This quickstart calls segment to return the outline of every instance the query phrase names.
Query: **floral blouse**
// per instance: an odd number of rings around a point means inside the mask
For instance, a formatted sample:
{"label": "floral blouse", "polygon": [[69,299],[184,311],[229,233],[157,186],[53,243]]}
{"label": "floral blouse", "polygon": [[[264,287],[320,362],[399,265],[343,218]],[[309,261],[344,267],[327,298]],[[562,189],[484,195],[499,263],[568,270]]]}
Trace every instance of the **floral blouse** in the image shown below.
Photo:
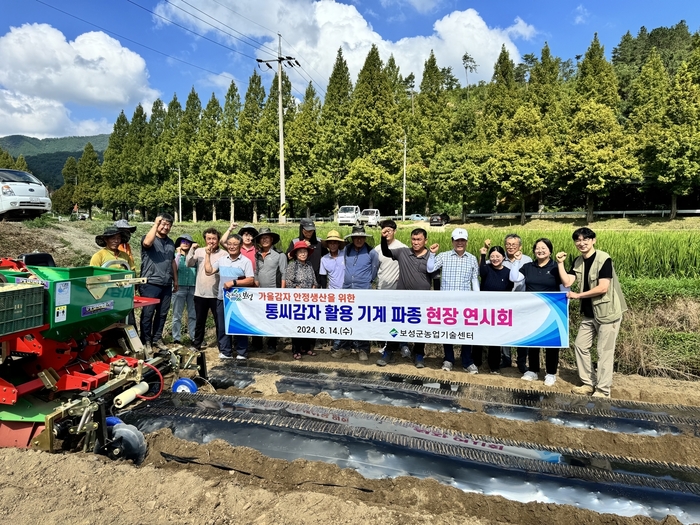
{"label": "floral blouse", "polygon": [[295,260],[288,264],[285,274],[286,288],[311,288],[318,287],[318,285],[314,271],[311,265],[307,263],[302,263]]}

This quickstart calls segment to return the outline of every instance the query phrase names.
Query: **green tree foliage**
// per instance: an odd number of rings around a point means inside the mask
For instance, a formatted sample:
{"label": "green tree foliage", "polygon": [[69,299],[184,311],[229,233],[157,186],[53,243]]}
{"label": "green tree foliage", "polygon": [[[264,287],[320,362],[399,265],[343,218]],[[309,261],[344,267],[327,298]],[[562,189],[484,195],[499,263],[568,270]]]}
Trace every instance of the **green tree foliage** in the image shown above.
{"label": "green tree foliage", "polygon": [[656,185],[671,194],[671,218],[675,218],[677,211],[677,197],[688,194],[700,181],[700,127],[697,122],[700,117],[700,86],[694,83],[692,76],[685,63],[682,63],[677,72],[673,84],[670,89],[662,126],[654,145],[656,159],[654,172]]}
{"label": "green tree foliage", "polygon": [[[700,33],[691,37],[684,21],[672,27],[624,34],[609,64],[596,34],[586,54],[562,60],[545,43],[539,56],[526,53],[516,67],[504,45],[495,64],[491,81],[471,85],[468,78],[478,67],[469,53],[462,55],[467,87],[462,89],[449,66],[440,68],[433,53],[426,57],[419,87],[414,74],[403,75],[392,55],[384,65],[375,46],[370,50],[354,87],[340,48],[322,102],[310,83],[298,108],[287,75],[281,75],[284,112],[286,192],[294,215],[329,212],[344,203],[381,208],[382,214],[401,207],[404,143],[406,147],[408,212],[449,211],[520,211],[587,208],[589,221],[595,206],[660,208],[670,200],[673,214],[681,202],[695,208],[700,194],[698,116],[700,80]],[[278,92],[278,78],[263,78],[254,70],[242,102],[236,84],[231,82],[222,107],[213,95],[204,110],[194,89],[190,91],[184,112],[175,94],[167,109],[156,99],[149,119],[138,105],[129,123],[123,113],[116,121],[102,169],[101,187],[93,181],[65,191],[86,206],[98,200],[116,213],[137,207],[147,216],[177,204],[178,174],[182,173],[186,210],[215,215],[218,204],[230,201],[232,218],[237,200],[246,214],[267,202],[269,214],[275,215],[280,190]],[[38,168],[39,155],[26,157],[27,167],[54,188],[63,184],[59,171],[69,152]],[[14,157],[0,152],[0,165],[16,166]],[[34,147],[36,142],[7,137],[11,142]],[[271,79],[269,95],[262,85]]]}
{"label": "green tree foliage", "polygon": [[229,196],[231,205],[230,220],[234,220],[235,214],[233,201],[234,197],[241,197],[246,187],[245,179],[240,167],[241,149],[241,139],[239,135],[239,123],[242,107],[239,93],[236,84],[232,80],[227,91],[222,112],[218,140],[216,146],[221,174],[214,182],[214,194]]}
{"label": "green tree foliage", "polygon": [[78,178],[78,182],[73,197],[76,203],[82,208],[87,209],[90,217],[92,217],[92,205],[101,203],[99,189],[102,185],[101,167],[99,163],[99,158],[91,143],[87,142],[82,155],[77,164]]}
{"label": "green tree foliage", "polygon": [[416,98],[416,114],[413,120],[414,125],[409,129],[409,145],[410,143],[408,178],[410,193],[413,197],[419,197],[424,199],[425,205],[424,213],[429,216],[431,203],[434,193],[439,190],[440,170],[431,164],[439,151],[450,139],[450,109],[447,105],[447,97],[443,74],[432,51],[425,64],[419,93]]}
{"label": "green tree foliage", "polygon": [[299,210],[304,209],[308,216],[312,204],[321,200],[326,196],[331,184],[330,178],[324,175],[323,171],[318,168],[318,161],[316,157],[320,123],[321,104],[311,81],[307,87],[303,100],[299,107],[299,111],[287,131],[285,141],[286,149],[289,153],[287,159],[290,176],[287,180],[286,189],[287,198],[295,202],[295,209]]}
{"label": "green tree foliage", "polygon": [[315,154],[318,164],[318,175],[330,180],[333,194],[334,210],[338,209],[338,194],[337,190],[341,182],[347,175],[350,163],[351,137],[348,125],[351,108],[351,98],[353,87],[347,64],[340,48],[337,53],[336,60],[331,74],[321,112],[319,128]]}
{"label": "green tree foliage", "polygon": [[363,195],[368,202],[369,208],[374,207],[375,199],[386,197],[395,191],[399,164],[401,157],[401,148],[399,144],[402,133],[397,121],[397,107],[377,47],[373,45],[368,54],[359,75],[352,97],[349,124],[351,141],[350,149],[352,160],[348,177],[339,183],[339,191],[344,197],[356,200],[358,195]]}
{"label": "green tree foliage", "polygon": [[14,167],[17,170],[31,173],[31,172],[23,155],[20,154],[16,160]]}
{"label": "green tree foliage", "polygon": [[14,169],[15,164],[15,160],[9,152],[3,149],[0,149],[0,169]]}
{"label": "green tree foliage", "polygon": [[594,101],[586,101],[574,116],[570,133],[564,148],[560,174],[560,190],[574,192],[585,197],[587,217],[587,222],[592,223],[595,199],[607,195],[614,186],[641,181],[641,176],[633,148],[632,137],[626,135],[617,120],[615,112],[608,106]]}
{"label": "green tree foliage", "polygon": [[220,152],[218,148],[218,140],[222,117],[222,107],[213,92],[202,114],[198,132],[190,150],[190,160],[189,175],[183,186],[183,191],[196,197],[213,203],[213,214],[216,215],[215,201],[222,196],[220,192],[223,188],[215,183],[222,175],[222,165]]}
{"label": "green tree foliage", "polygon": [[617,79],[612,64],[607,61],[604,55],[604,49],[599,41],[596,33],[579,67],[579,75],[576,87],[578,94],[586,101],[591,101],[605,105],[616,110],[619,102]]}
{"label": "green tree foliage", "polygon": [[526,199],[536,192],[542,191],[552,184],[554,147],[554,143],[547,133],[538,109],[530,105],[522,105],[516,112],[512,120],[507,123],[504,136],[491,144],[491,152],[484,164],[484,171],[489,182],[500,189],[500,195],[514,199],[520,203],[521,215],[521,224],[525,224]]}
{"label": "green tree foliage", "polygon": [[51,197],[52,201],[52,209],[56,212],[63,215],[71,215],[75,203],[73,197],[78,176],[78,168],[76,158],[71,156],[67,159],[62,171],[62,175],[64,180],[64,184],[59,189],[52,193]]}

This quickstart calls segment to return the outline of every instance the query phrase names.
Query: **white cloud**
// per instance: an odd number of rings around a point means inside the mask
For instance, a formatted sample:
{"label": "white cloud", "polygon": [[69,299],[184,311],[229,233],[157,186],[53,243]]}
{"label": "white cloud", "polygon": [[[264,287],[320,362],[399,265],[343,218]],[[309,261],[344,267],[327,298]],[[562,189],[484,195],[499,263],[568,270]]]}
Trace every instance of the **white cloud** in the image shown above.
{"label": "white cloud", "polygon": [[19,27],[14,27],[0,39],[0,134],[21,133],[50,136],[75,134],[90,130],[105,132],[106,122],[102,120],[73,121],[66,104],[75,104],[103,109],[131,106],[141,102],[148,106],[158,96],[158,92],[150,88],[145,61],[137,54],[124,47],[116,40],[101,32],[87,32],[69,42],[61,32],[47,24],[26,24]]}
{"label": "white cloud", "polygon": [[[463,79],[461,58],[465,51],[471,54],[479,66],[478,72],[470,75],[470,81],[490,80],[501,46],[505,45],[514,61],[518,63],[519,53],[514,39],[531,39],[538,31],[519,17],[507,28],[489,27],[476,10],[455,11],[434,22],[432,34],[425,36],[410,36],[397,41],[384,40],[354,6],[331,0],[273,0],[237,1],[230,10],[224,7],[221,0],[202,0],[197,7],[223,23],[259,40],[264,39],[269,47],[276,49],[277,38],[274,32],[278,31],[284,36],[283,53],[296,56],[308,73],[324,87],[331,73],[337,50],[341,46],[354,82],[372,45],[377,45],[384,62],[392,53],[403,74],[415,73],[419,84],[424,63],[433,49],[440,67],[451,66],[455,75]],[[252,49],[214,30],[209,25],[188,16],[168,3],[161,2],[156,9],[160,14],[210,36],[225,40],[227,44],[250,53]],[[287,70],[296,89],[303,92],[307,82],[292,70]],[[437,0],[410,0],[416,9],[437,4]],[[258,50],[257,55],[261,58],[271,58],[267,52]],[[269,30],[251,23],[242,17],[254,20]]]}
{"label": "white cloud", "polygon": [[71,120],[69,111],[66,106],[59,102],[48,99],[20,94],[0,88],[0,136],[15,134],[27,135],[39,138],[62,136],[81,136],[112,132],[112,125],[104,119],[96,120]]}
{"label": "white cloud", "polygon": [[575,13],[574,24],[579,25],[587,23],[590,14],[588,10],[581,4],[575,9]]}

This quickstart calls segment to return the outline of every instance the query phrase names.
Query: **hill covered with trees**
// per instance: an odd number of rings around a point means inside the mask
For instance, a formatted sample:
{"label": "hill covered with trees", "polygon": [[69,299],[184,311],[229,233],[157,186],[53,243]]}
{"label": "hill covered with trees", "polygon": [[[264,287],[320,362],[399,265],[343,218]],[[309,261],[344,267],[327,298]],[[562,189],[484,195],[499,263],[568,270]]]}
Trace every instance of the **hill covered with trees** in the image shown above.
{"label": "hill covered with trees", "polygon": [[68,157],[73,156],[79,156],[88,142],[92,144],[101,157],[108,144],[109,134],[103,134],[89,137],[67,137],[39,139],[22,135],[12,135],[0,138],[0,148],[14,157],[23,157],[29,170],[52,190],[60,188],[63,184],[62,169]]}
{"label": "hill covered with trees", "polygon": [[[546,43],[539,56],[525,55],[517,65],[503,47],[490,82],[461,87],[454,70],[441,68],[432,52],[425,60],[419,85],[413,72],[403,75],[392,56],[384,61],[374,46],[354,83],[340,49],[322,102],[312,83],[298,99],[286,74],[282,72],[285,146],[286,194],[291,216],[302,216],[312,211],[326,214],[344,203],[379,208],[384,215],[400,209],[405,151],[408,212],[446,211],[452,213],[507,211],[526,211],[586,210],[591,221],[594,209],[645,209],[699,207],[700,157],[700,35],[692,35],[684,21],[672,27],[623,35],[609,62],[596,35],[584,55],[565,60],[554,55]],[[163,209],[176,210],[180,178],[185,216],[214,216],[224,207],[247,217],[258,211],[275,216],[279,205],[278,82],[276,76],[267,94],[260,75],[254,69],[243,97],[233,82],[221,103],[213,93],[205,104],[193,88],[183,106],[176,94],[168,104],[156,99],[148,117],[139,105],[129,120],[123,111],[116,121],[101,166],[93,146],[83,176],[78,176],[74,196],[81,206],[97,203],[120,214],[137,207],[149,216]],[[465,77],[479,68],[466,48],[463,57]]]}

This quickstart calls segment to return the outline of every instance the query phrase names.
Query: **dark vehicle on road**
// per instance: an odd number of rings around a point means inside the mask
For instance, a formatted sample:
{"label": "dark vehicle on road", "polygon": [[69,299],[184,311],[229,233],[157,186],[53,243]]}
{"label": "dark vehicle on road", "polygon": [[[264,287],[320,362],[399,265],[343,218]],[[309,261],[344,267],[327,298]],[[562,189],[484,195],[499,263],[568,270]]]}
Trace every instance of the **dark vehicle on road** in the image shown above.
{"label": "dark vehicle on road", "polygon": [[430,226],[443,226],[448,223],[449,223],[450,219],[449,215],[445,213],[437,214],[439,213],[435,213],[430,216]]}

